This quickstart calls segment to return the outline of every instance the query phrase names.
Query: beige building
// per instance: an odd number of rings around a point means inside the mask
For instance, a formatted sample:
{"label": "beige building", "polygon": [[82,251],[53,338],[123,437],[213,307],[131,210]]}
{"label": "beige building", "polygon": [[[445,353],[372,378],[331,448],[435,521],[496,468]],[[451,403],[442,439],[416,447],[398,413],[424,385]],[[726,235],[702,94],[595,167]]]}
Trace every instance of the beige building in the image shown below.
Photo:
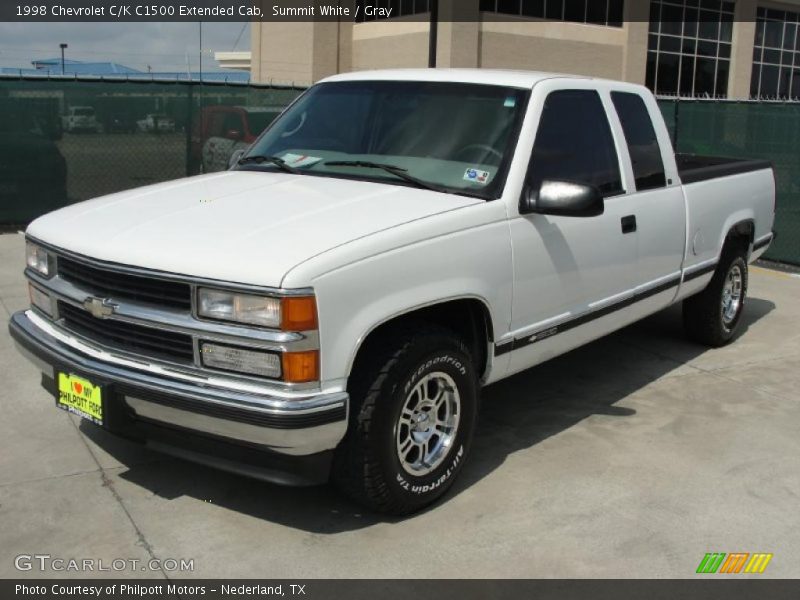
{"label": "beige building", "polygon": [[[800,1],[725,0],[440,0],[436,58],[438,67],[514,68],[591,75],[642,83],[663,95],[731,97],[800,97]],[[307,84],[339,72],[398,67],[428,67],[429,54],[428,0],[386,0],[362,4],[394,5],[393,17],[354,22],[352,17],[336,22],[255,23],[252,30],[252,81]],[[271,5],[264,0],[262,8],[266,13]],[[459,11],[459,20],[452,19],[455,9]]]}

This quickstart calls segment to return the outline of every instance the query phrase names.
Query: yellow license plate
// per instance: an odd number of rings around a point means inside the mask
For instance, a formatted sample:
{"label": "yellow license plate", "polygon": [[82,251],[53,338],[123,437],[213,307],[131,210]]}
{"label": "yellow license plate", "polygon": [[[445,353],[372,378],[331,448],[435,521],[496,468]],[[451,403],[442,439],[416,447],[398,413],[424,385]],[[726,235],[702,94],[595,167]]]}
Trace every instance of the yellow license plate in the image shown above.
{"label": "yellow license plate", "polygon": [[58,373],[58,387],[57,406],[63,409],[78,415],[99,425],[103,424],[103,407],[101,387],[85,379],[76,376],[63,373]]}

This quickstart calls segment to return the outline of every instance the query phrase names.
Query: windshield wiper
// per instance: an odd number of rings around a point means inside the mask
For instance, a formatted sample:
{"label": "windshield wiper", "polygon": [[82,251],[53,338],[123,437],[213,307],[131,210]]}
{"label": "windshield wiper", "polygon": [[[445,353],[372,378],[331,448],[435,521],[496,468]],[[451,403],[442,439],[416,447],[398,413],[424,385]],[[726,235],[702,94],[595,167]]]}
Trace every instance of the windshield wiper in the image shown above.
{"label": "windshield wiper", "polygon": [[394,165],[365,161],[329,161],[324,163],[325,166],[359,167],[363,168],[381,169],[421,188],[443,193],[452,193],[450,190],[417,178],[409,174],[407,169]]}
{"label": "windshield wiper", "polygon": [[275,156],[257,155],[252,156],[248,156],[241,158],[238,162],[239,165],[243,165],[251,163],[270,163],[289,173],[299,175],[304,174],[299,170],[290,166],[284,159]]}

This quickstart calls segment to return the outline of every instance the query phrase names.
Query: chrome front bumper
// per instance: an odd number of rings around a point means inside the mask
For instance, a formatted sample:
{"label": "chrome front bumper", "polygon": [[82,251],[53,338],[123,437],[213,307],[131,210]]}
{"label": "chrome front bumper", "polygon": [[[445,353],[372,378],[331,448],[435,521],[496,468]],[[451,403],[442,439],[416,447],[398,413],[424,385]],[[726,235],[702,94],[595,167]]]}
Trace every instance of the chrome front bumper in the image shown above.
{"label": "chrome front bumper", "polygon": [[[109,419],[105,427],[114,433],[138,439],[158,450],[221,468],[287,484],[315,483],[327,477],[326,469],[332,452],[344,435],[347,427],[348,396],[347,392],[277,394],[255,393],[223,388],[171,376],[168,371],[160,373],[105,361],[100,357],[81,352],[46,326],[34,312],[24,311],[14,314],[9,324],[9,331],[21,353],[39,367],[43,374],[43,385],[53,393],[58,372],[64,372],[82,376],[108,389]],[[271,460],[242,461],[225,458],[218,448],[232,446]],[[300,473],[293,473],[292,463],[298,463]],[[305,457],[312,462],[312,468],[302,462]]]}

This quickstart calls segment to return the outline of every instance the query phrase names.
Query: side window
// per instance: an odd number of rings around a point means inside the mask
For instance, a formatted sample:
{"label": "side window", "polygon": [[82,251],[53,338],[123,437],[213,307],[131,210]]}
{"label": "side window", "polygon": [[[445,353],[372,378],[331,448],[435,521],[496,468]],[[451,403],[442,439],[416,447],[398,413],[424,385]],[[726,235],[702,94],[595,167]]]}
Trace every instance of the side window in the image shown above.
{"label": "side window", "polygon": [[528,176],[528,184],[534,189],[538,189],[544,180],[569,181],[597,186],[606,196],[623,192],[618,159],[610,127],[599,94],[592,90],[563,90],[550,93],[546,99],[533,150]]}
{"label": "side window", "polygon": [[612,100],[622,125],[631,158],[636,185],[638,191],[664,187],[666,183],[664,167],[660,149],[649,113],[643,99],[638,95],[633,93],[611,92]]}
{"label": "side window", "polygon": [[223,134],[226,135],[230,131],[234,130],[243,133],[243,129],[242,118],[239,113],[232,112],[227,114],[224,121],[224,125]]}

